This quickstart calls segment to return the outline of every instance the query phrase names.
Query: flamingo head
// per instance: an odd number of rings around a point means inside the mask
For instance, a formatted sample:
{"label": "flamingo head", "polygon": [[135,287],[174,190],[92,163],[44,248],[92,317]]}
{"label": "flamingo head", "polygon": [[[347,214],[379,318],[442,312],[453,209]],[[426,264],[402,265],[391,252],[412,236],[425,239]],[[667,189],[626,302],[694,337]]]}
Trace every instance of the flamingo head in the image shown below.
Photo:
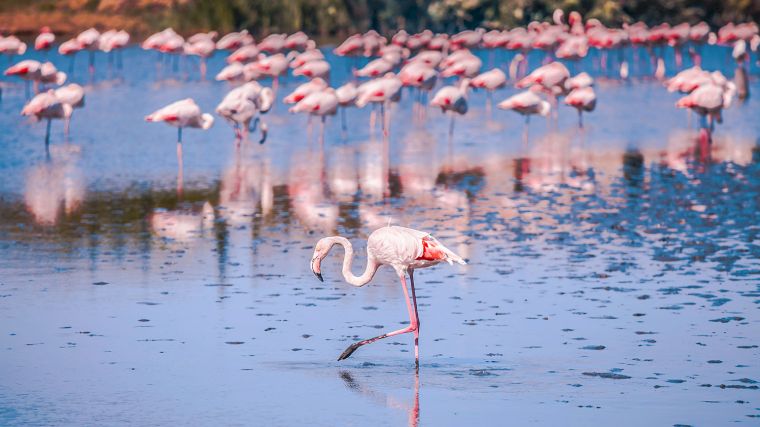
{"label": "flamingo head", "polygon": [[315,247],[313,255],[311,261],[311,267],[312,271],[315,275],[320,281],[324,282],[321,272],[321,262],[327,255],[332,247],[335,243],[329,236],[318,241]]}

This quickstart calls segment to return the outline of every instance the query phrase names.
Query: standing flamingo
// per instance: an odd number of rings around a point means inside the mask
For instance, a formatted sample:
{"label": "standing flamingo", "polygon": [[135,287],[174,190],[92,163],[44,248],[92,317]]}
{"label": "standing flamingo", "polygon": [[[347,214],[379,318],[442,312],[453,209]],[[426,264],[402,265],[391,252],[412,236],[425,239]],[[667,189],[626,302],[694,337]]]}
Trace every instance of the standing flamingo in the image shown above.
{"label": "standing flamingo", "polygon": [[583,128],[582,113],[584,111],[590,112],[594,110],[596,105],[596,96],[592,87],[588,86],[583,88],[574,89],[566,96],[564,103],[577,109],[578,111],[579,128]]}
{"label": "standing flamingo", "polygon": [[493,92],[505,86],[507,81],[506,73],[497,68],[480,74],[472,79],[470,85],[474,88],[484,88],[487,92],[487,109],[490,113],[491,108]]}
{"label": "standing flamingo", "polygon": [[449,131],[449,135],[450,143],[453,134],[455,113],[463,116],[468,110],[467,97],[467,90],[471,81],[466,78],[461,81],[460,86],[445,86],[437,91],[430,103],[431,106],[440,107],[442,112],[447,112],[451,115]]}
{"label": "standing flamingo", "polygon": [[158,122],[162,121],[171,126],[178,127],[177,155],[178,165],[178,172],[177,189],[178,195],[181,195],[183,190],[183,168],[182,131],[183,127],[189,127],[200,128],[207,131],[212,125],[215,119],[209,114],[203,114],[197,104],[190,97],[173,103],[160,109],[145,117],[145,120],[149,122]]}
{"label": "standing flamingo", "polygon": [[[337,244],[344,247],[344,255],[342,274],[347,283],[357,287],[363,286],[371,281],[375,273],[381,265],[388,265],[394,268],[401,282],[410,319],[410,323],[408,327],[357,342],[351,345],[339,356],[338,360],[346,359],[360,347],[387,337],[413,332],[415,337],[415,363],[419,367],[419,321],[413,275],[415,269],[431,267],[443,261],[465,265],[465,260],[448,249],[429,233],[397,226],[388,226],[376,230],[369,236],[367,246],[367,264],[364,273],[357,277],[352,273],[351,268],[354,253],[352,245],[349,240],[341,236],[325,237],[316,244],[311,263],[312,272],[322,281],[321,262],[328,254],[332,247]],[[405,277],[408,273],[410,279],[411,296],[410,300]]]}
{"label": "standing flamingo", "polygon": [[545,117],[550,113],[551,109],[550,103],[540,98],[534,91],[528,90],[513,96],[505,100],[498,104],[498,108],[508,110],[513,110],[525,116],[525,121],[523,135],[523,143],[527,145],[528,137],[528,128],[531,115],[538,114]]}
{"label": "standing flamingo", "polygon": [[324,134],[326,115],[335,115],[340,101],[332,88],[328,88],[323,90],[311,93],[306,96],[300,101],[290,108],[288,112],[295,113],[306,113],[312,115],[321,116],[320,144],[324,143]]}
{"label": "standing flamingo", "polygon": [[63,105],[64,135],[68,137],[69,133],[71,117],[75,108],[80,108],[84,106],[84,89],[80,85],[73,83],[59,88],[54,91],[54,94]]}
{"label": "standing flamingo", "polygon": [[55,36],[52,32],[48,26],[43,26],[41,30],[39,35],[35,38],[35,50],[45,51],[46,53],[52,46],[55,40]]}
{"label": "standing flamingo", "polygon": [[53,90],[49,90],[46,92],[40,93],[30,100],[22,109],[21,115],[26,116],[34,116],[36,120],[47,119],[45,142],[46,151],[48,150],[50,138],[50,132],[52,119],[59,119],[64,118],[65,114],[64,110],[64,106],[56,96]]}

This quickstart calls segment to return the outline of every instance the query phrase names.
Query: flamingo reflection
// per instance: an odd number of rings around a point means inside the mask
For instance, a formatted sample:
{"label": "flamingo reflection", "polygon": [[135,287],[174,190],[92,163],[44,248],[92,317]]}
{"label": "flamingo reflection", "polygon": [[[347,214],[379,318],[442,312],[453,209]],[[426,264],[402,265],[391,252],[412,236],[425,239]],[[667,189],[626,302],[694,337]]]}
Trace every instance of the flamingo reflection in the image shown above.
{"label": "flamingo reflection", "polygon": [[83,174],[78,164],[80,156],[80,147],[76,145],[68,145],[59,147],[51,147],[50,156],[43,162],[31,168],[27,174],[24,198],[27,210],[31,212],[36,223],[43,225],[56,225],[60,220],[62,214],[67,216],[72,214],[79,209],[84,199],[85,191],[85,184]]}
{"label": "flamingo reflection", "polygon": [[415,368],[414,391],[414,397],[411,405],[398,401],[394,398],[373,390],[364,386],[355,380],[353,375],[349,371],[343,370],[339,371],[339,375],[348,389],[361,395],[365,396],[379,404],[384,405],[390,408],[405,410],[408,412],[408,420],[407,425],[410,427],[417,427],[419,423],[420,408],[419,397],[420,382],[419,381],[419,370]]}

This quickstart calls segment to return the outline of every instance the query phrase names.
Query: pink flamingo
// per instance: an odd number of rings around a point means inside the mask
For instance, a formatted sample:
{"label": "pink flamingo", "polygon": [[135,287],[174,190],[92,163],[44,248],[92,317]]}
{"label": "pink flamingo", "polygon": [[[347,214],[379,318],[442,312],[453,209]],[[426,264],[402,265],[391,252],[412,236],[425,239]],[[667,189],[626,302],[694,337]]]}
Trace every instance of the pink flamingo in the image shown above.
{"label": "pink flamingo", "polygon": [[248,44],[242,46],[233,52],[225,59],[228,64],[235,62],[246,63],[258,60],[259,56],[261,52],[258,46],[254,44]]}
{"label": "pink flamingo", "polygon": [[272,54],[279,53],[284,49],[287,37],[287,34],[271,34],[263,39],[257,46],[262,52],[266,52]]}
{"label": "pink flamingo", "polygon": [[68,137],[69,133],[71,117],[74,109],[84,107],[84,89],[78,84],[73,83],[59,88],[54,91],[54,94],[63,105],[64,135]]}
{"label": "pink flamingo", "polygon": [[27,81],[27,93],[28,91],[28,82],[32,81],[34,85],[34,94],[39,93],[39,84],[52,83],[59,85],[63,84],[67,77],[66,73],[58,71],[54,65],[50,62],[41,63],[35,60],[24,60],[5,70],[4,74],[8,76],[17,76]]}
{"label": "pink flamingo", "polygon": [[332,88],[329,88],[318,92],[311,93],[288,110],[292,113],[304,113],[321,117],[320,146],[324,144],[324,134],[326,115],[335,115],[339,104],[338,98]]}
{"label": "pink flamingo", "polygon": [[[392,73],[387,73],[384,77],[375,79],[364,83],[358,89],[358,95],[356,101],[356,106],[362,108],[369,103],[380,104],[383,132],[384,136],[389,136],[390,118],[390,112],[386,113],[386,105],[392,102],[398,102],[401,96],[402,83],[400,79]],[[373,110],[370,117],[370,128],[374,128],[375,111]]]}
{"label": "pink flamingo", "polygon": [[258,71],[263,75],[271,77],[273,81],[272,89],[276,95],[279,84],[279,77],[287,73],[289,62],[285,55],[279,53],[274,55],[265,57],[261,56],[256,62],[251,63],[252,69]]}
{"label": "pink flamingo", "polygon": [[45,51],[47,52],[52,46],[55,40],[55,36],[52,32],[48,26],[43,26],[41,30],[39,35],[35,38],[35,50]]}
{"label": "pink flamingo", "polygon": [[303,76],[309,78],[317,78],[317,77],[329,80],[330,70],[331,68],[329,63],[323,59],[316,59],[305,63],[305,64],[293,70],[293,76]]}
{"label": "pink flamingo", "polygon": [[227,34],[220,39],[216,44],[216,48],[219,50],[235,50],[245,45],[252,44],[254,41],[253,37],[249,34],[247,30],[243,30],[239,32],[232,32]]}
{"label": "pink flamingo", "polygon": [[588,86],[583,88],[574,89],[568,94],[564,101],[568,105],[576,108],[578,112],[579,128],[583,128],[582,113],[583,111],[590,112],[594,110],[596,105],[596,96],[592,87]]}
{"label": "pink flamingo", "polygon": [[98,42],[100,36],[100,32],[94,28],[90,28],[82,32],[77,35],[76,40],[79,44],[81,48],[89,51],[89,68],[90,74],[94,74],[95,68],[94,62],[95,60],[95,50],[99,47]]}
{"label": "pink flamingo", "polygon": [[[723,85],[711,82],[698,87],[688,95],[678,100],[676,104],[677,108],[688,108],[694,111],[702,117],[700,136],[708,141],[710,140],[715,121],[722,124],[722,109],[730,106],[735,90],[733,83],[727,82]],[[708,124],[706,119],[710,119]]]}
{"label": "pink flamingo", "polygon": [[[254,118],[258,121],[258,113],[264,114],[270,110],[274,101],[273,91],[269,88],[263,87],[256,82],[250,82],[234,89],[228,93],[216,108],[216,113],[232,123],[235,129],[236,136],[241,140],[246,138],[250,129],[251,122]],[[259,142],[262,145],[266,140],[268,128],[266,124],[262,122],[261,127],[261,138]]]}
{"label": "pink flamingo", "polygon": [[[401,282],[410,319],[410,323],[408,327],[387,333],[351,344],[337,359],[342,360],[347,358],[360,347],[384,338],[407,333],[414,333],[415,341],[415,364],[419,367],[419,330],[420,324],[418,313],[413,275],[415,269],[431,267],[441,262],[466,264],[465,260],[447,248],[428,233],[404,227],[388,226],[376,230],[370,234],[367,244],[367,263],[364,273],[360,276],[355,276],[351,271],[354,252],[351,242],[342,236],[326,237],[317,242],[311,261],[311,270],[322,282],[321,263],[335,244],[341,245],[344,249],[342,272],[345,281],[354,286],[361,287],[369,283],[380,266],[389,265],[396,271]],[[407,273],[410,279],[411,299],[406,284]]]}
{"label": "pink flamingo", "polygon": [[419,111],[416,112],[420,118],[424,115],[423,101],[426,100],[429,93],[435,86],[437,80],[438,72],[429,63],[422,60],[418,60],[407,63],[400,71],[398,76],[404,86],[418,89],[418,97],[415,101],[414,107]]}
{"label": "pink flamingo", "polygon": [[516,83],[516,88],[527,88],[536,85],[539,89],[548,94],[554,107],[556,107],[557,101],[557,97],[565,93],[564,83],[570,76],[569,72],[565,66],[559,62],[553,62],[538,68],[527,76]]}
{"label": "pink flamingo", "polygon": [[145,117],[145,120],[149,122],[163,122],[167,124],[178,128],[177,154],[178,166],[177,193],[181,197],[183,189],[183,161],[182,138],[182,129],[186,127],[199,128],[205,130],[209,129],[213,125],[214,119],[212,115],[202,113],[199,106],[191,98],[187,98],[173,103],[156,111]]}
{"label": "pink flamingo", "polygon": [[458,86],[445,86],[438,90],[429,104],[435,107],[439,107],[443,113],[450,113],[449,140],[449,154],[453,156],[453,151],[452,142],[453,138],[455,114],[464,115],[468,110],[467,95],[467,91],[470,84],[470,79],[464,77]]}
{"label": "pink flamingo", "polygon": [[480,74],[472,79],[470,83],[470,87],[487,90],[487,108],[490,113],[491,108],[493,92],[505,86],[507,82],[507,78],[505,73],[499,69],[496,68]]}
{"label": "pink flamingo", "polygon": [[36,120],[46,119],[47,123],[45,141],[46,152],[48,150],[50,138],[51,121],[54,119],[61,119],[65,117],[64,106],[56,96],[53,90],[49,90],[46,92],[40,93],[30,100],[22,109],[21,115],[26,116],[34,116]]}
{"label": "pink flamingo", "polygon": [[0,35],[0,54],[4,54],[9,56],[9,63],[12,62],[13,56],[18,55],[23,55],[27,49],[27,45],[15,36],[4,37]]}
{"label": "pink flamingo", "polygon": [[395,65],[383,58],[378,58],[369,62],[367,65],[360,69],[355,71],[354,75],[358,77],[375,77],[380,76],[392,71]]}
{"label": "pink flamingo", "polygon": [[528,90],[513,96],[499,103],[498,108],[506,110],[512,110],[525,116],[525,120],[523,134],[523,143],[527,145],[528,139],[528,128],[531,115],[538,114],[545,117],[549,115],[551,108],[550,103],[542,99],[533,90]]}
{"label": "pink flamingo", "polygon": [[309,49],[301,53],[291,52],[287,55],[290,60],[289,68],[295,69],[300,67],[309,62],[317,60],[324,60],[324,54],[320,50],[316,49]]}
{"label": "pink flamingo", "polygon": [[192,42],[188,39],[183,48],[184,55],[197,56],[200,58],[200,67],[199,65],[201,79],[205,80],[207,71],[207,60],[215,53],[215,41],[210,37],[195,38]]}
{"label": "pink flamingo", "polygon": [[283,99],[283,102],[287,104],[295,104],[297,103],[312,93],[319,92],[328,88],[328,85],[324,79],[320,78],[315,78],[300,85],[292,92]]}
{"label": "pink flamingo", "polygon": [[356,86],[353,82],[349,82],[334,90],[340,107],[341,115],[341,121],[342,131],[346,132],[345,108],[356,105],[356,100],[358,96],[358,90]]}
{"label": "pink flamingo", "polygon": [[122,30],[117,31],[117,30],[112,29],[102,33],[98,41],[99,49],[109,55],[109,65],[113,63],[112,52],[119,52],[117,59],[119,68],[123,67],[122,61],[121,50],[127,46],[131,37],[126,31]]}
{"label": "pink flamingo", "polygon": [[284,49],[303,51],[309,48],[311,43],[314,43],[309,38],[307,34],[301,31],[299,31],[286,37],[284,44]]}

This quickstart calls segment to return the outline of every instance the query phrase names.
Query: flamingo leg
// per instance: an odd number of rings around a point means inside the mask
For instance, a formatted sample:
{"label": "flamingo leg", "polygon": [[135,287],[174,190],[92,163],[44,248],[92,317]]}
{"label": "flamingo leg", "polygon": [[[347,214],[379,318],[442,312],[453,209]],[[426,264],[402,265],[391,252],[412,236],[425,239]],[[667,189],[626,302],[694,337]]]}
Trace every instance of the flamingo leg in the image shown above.
{"label": "flamingo leg", "polygon": [[403,274],[399,276],[404,293],[407,307],[410,318],[410,325],[406,328],[401,329],[380,335],[376,337],[357,342],[352,344],[339,356],[338,361],[343,360],[347,358],[360,347],[364,345],[369,344],[381,339],[393,336],[416,331],[418,328],[418,320],[416,314],[409,297],[409,293],[406,284],[405,276]]}
{"label": "flamingo leg", "polygon": [[[181,198],[183,193],[183,152],[182,148],[181,137],[177,144],[178,171],[177,186],[177,192],[178,198]],[[180,130],[180,138],[181,136],[181,127]]]}
{"label": "flamingo leg", "polygon": [[52,119],[48,118],[46,128],[45,144],[46,152],[49,150],[50,135],[51,125],[51,120]]}
{"label": "flamingo leg", "polygon": [[417,368],[419,365],[419,332],[420,324],[417,305],[413,274],[413,269],[409,269],[408,271],[410,279],[410,283],[412,299],[414,308],[415,319],[417,320],[416,327],[414,331],[415,343],[415,361]]}
{"label": "flamingo leg", "polygon": [[268,133],[268,125],[264,122],[262,121],[260,125],[261,135],[261,139],[259,140],[259,144],[264,144],[266,141]]}

